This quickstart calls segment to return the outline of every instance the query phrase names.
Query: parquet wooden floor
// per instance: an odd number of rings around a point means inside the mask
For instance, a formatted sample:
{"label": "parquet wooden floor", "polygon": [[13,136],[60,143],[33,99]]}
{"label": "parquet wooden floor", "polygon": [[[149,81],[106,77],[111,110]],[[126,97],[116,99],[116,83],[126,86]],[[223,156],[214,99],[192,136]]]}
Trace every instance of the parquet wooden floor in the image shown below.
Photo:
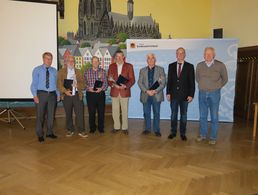
{"label": "parquet wooden floor", "polygon": [[22,120],[27,130],[22,130],[17,123],[7,124],[0,122],[0,195],[16,194],[23,195],[86,195],[103,194],[112,195],[131,194],[152,195],[179,195],[184,194],[195,195],[224,195],[233,194],[245,195],[258,193],[258,140],[251,137],[252,126],[240,121],[234,124],[221,122],[217,145],[213,146],[203,143],[196,143],[195,138],[197,134],[198,122],[188,122],[188,142],[182,142],[179,137],[172,141],[167,139],[170,127],[170,122],[166,120],[161,121],[162,138],[158,138],[153,135],[145,136],[141,134],[143,126],[143,120],[129,120],[130,132],[129,136],[120,133],[114,134],[110,133],[112,126],[112,116],[106,116],[106,133],[102,135],[98,133],[91,135],[87,139],[83,139],[76,135],[70,138],[65,137],[65,118],[57,118],[55,122],[55,128],[58,140],[47,140],[43,145],[37,141],[34,131],[35,119]]}

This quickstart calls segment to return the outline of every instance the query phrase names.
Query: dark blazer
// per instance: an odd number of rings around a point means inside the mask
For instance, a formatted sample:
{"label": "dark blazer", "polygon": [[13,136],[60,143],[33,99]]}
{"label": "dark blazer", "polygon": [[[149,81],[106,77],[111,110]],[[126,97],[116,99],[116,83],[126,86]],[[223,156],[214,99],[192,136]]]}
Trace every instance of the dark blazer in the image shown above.
{"label": "dark blazer", "polygon": [[110,64],[108,72],[108,84],[111,88],[111,89],[110,93],[111,97],[118,97],[119,95],[122,97],[129,97],[131,96],[131,92],[130,88],[134,85],[135,81],[135,79],[133,65],[128,63],[124,63],[122,69],[121,75],[128,79],[129,81],[124,85],[126,85],[126,89],[118,89],[114,87],[113,86],[113,82],[109,80],[112,78],[115,82],[118,78],[118,74],[117,65],[116,63],[112,63],[114,64]]}
{"label": "dark blazer", "polygon": [[182,101],[180,100],[186,101],[188,96],[193,97],[194,97],[195,89],[195,81],[194,66],[191,64],[185,61],[179,78],[178,79],[177,72],[177,62],[176,62],[169,64],[168,75],[167,89],[167,93],[166,94],[171,96],[171,99],[176,99]]}

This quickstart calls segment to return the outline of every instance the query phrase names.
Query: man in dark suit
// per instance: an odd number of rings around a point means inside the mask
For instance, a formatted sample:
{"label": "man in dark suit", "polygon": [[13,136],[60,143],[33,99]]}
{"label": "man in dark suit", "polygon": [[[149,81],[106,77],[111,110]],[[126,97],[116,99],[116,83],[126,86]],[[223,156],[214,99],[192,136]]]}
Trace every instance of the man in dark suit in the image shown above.
{"label": "man in dark suit", "polygon": [[195,90],[195,81],[194,66],[191,64],[185,61],[185,56],[186,56],[184,48],[181,47],[176,50],[176,55],[177,61],[173,63],[169,64],[168,74],[167,91],[167,98],[170,102],[171,110],[171,134],[167,138],[172,139],[176,137],[177,131],[178,110],[178,106],[180,109],[180,135],[182,140],[185,141],[187,140],[186,134],[187,114],[187,109],[188,105],[192,100],[194,96]]}

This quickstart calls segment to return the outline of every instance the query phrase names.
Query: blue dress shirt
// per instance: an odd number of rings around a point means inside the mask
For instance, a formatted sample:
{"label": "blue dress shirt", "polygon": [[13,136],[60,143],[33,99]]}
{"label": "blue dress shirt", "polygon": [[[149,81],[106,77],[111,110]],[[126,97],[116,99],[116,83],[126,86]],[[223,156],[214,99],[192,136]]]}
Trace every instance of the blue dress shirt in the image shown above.
{"label": "blue dress shirt", "polygon": [[37,96],[37,90],[42,90],[52,92],[52,91],[56,91],[58,97],[60,94],[58,90],[57,92],[57,71],[55,68],[51,67],[49,67],[49,87],[47,90],[46,85],[46,73],[47,69],[45,64],[35,67],[32,73],[32,77],[31,92],[33,96],[33,97]]}

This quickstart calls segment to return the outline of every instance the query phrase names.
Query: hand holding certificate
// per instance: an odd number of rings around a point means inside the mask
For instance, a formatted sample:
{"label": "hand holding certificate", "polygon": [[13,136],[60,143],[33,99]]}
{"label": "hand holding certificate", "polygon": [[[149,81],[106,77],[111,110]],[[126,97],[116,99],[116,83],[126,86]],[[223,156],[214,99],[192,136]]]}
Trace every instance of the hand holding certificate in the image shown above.
{"label": "hand holding certificate", "polygon": [[122,86],[122,84],[125,85],[129,80],[123,76],[121,75],[120,74],[116,82],[117,85]]}
{"label": "hand holding certificate", "polygon": [[63,85],[65,89],[72,91],[73,87],[73,80],[71,79],[64,79],[64,85]]}
{"label": "hand holding certificate", "polygon": [[103,86],[103,82],[99,80],[96,80],[94,84],[93,90],[96,91]]}
{"label": "hand holding certificate", "polygon": [[126,89],[126,88],[125,84],[129,81],[128,79],[121,75],[120,74],[118,78],[116,82],[113,76],[111,76],[107,79],[113,83],[113,87],[114,86],[119,89]]}
{"label": "hand holding certificate", "polygon": [[156,90],[160,85],[161,84],[157,81],[154,83],[153,84],[149,89],[150,90]]}
{"label": "hand holding certificate", "polygon": [[157,91],[155,91],[159,88],[162,81],[162,77],[161,77],[153,83],[151,87],[149,87],[149,88],[146,92],[149,96],[153,96],[157,94]]}

